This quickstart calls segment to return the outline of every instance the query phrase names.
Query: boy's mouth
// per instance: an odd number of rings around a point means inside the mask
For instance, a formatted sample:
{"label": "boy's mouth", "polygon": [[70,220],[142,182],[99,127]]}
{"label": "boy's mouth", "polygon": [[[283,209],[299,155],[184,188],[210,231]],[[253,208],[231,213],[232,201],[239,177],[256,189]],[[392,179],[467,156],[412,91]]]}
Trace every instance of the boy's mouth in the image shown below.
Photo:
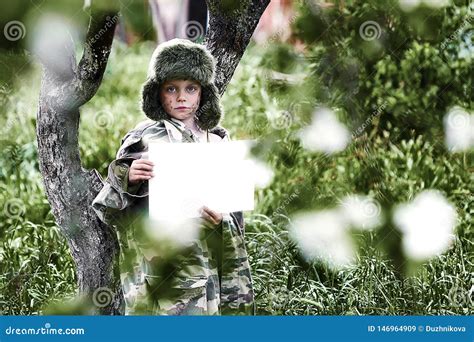
{"label": "boy's mouth", "polygon": [[180,107],[176,107],[175,109],[180,110],[184,110],[189,109],[189,107],[181,106]]}

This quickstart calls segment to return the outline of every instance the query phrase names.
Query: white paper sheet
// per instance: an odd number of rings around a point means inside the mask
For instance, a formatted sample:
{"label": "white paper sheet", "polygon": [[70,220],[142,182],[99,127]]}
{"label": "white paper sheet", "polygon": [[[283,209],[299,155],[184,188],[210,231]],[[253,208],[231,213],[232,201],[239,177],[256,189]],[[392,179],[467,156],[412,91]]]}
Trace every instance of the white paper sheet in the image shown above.
{"label": "white paper sheet", "polygon": [[254,210],[254,195],[255,181],[252,169],[253,164],[249,152],[253,141],[238,141],[207,143],[167,143],[150,141],[148,158],[154,163],[154,171],[155,177],[149,180],[149,211],[150,219],[161,220],[200,217],[199,209],[204,205],[217,212],[225,213],[250,210]]}

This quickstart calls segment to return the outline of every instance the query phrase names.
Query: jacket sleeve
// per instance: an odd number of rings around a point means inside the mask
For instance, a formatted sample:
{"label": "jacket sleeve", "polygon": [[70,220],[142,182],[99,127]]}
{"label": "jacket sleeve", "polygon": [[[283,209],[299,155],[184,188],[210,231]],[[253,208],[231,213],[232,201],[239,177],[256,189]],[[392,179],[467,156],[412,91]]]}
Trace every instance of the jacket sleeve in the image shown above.
{"label": "jacket sleeve", "polygon": [[122,143],[115,160],[111,162],[108,168],[108,175],[103,187],[92,203],[92,207],[100,219],[107,224],[115,224],[120,222],[126,212],[126,209],[132,206],[137,199],[148,196],[148,188],[144,186],[142,182],[131,187],[128,182],[128,175],[130,166],[134,159],[140,159],[139,145],[141,138],[139,132],[130,131],[122,140]]}

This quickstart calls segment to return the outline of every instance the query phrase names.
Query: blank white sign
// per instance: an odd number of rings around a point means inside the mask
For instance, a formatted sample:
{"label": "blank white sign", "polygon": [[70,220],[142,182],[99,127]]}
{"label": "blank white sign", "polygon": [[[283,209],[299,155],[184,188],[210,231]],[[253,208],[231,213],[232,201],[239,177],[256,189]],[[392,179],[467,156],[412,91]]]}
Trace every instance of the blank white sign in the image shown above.
{"label": "blank white sign", "polygon": [[199,210],[204,205],[217,212],[224,213],[250,210],[254,210],[254,196],[255,180],[249,151],[253,141],[234,141],[210,143],[170,143],[149,141],[149,158],[154,164],[154,177],[149,180],[149,211],[150,219],[160,220],[192,218],[201,216]]}

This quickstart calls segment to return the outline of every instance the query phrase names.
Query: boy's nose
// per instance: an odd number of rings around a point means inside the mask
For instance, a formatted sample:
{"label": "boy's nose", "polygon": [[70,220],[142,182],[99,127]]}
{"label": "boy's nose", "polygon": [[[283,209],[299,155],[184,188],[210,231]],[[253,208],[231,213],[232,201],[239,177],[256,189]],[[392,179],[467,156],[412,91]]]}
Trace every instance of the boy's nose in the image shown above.
{"label": "boy's nose", "polygon": [[184,101],[186,100],[183,92],[178,92],[177,102],[178,101]]}

